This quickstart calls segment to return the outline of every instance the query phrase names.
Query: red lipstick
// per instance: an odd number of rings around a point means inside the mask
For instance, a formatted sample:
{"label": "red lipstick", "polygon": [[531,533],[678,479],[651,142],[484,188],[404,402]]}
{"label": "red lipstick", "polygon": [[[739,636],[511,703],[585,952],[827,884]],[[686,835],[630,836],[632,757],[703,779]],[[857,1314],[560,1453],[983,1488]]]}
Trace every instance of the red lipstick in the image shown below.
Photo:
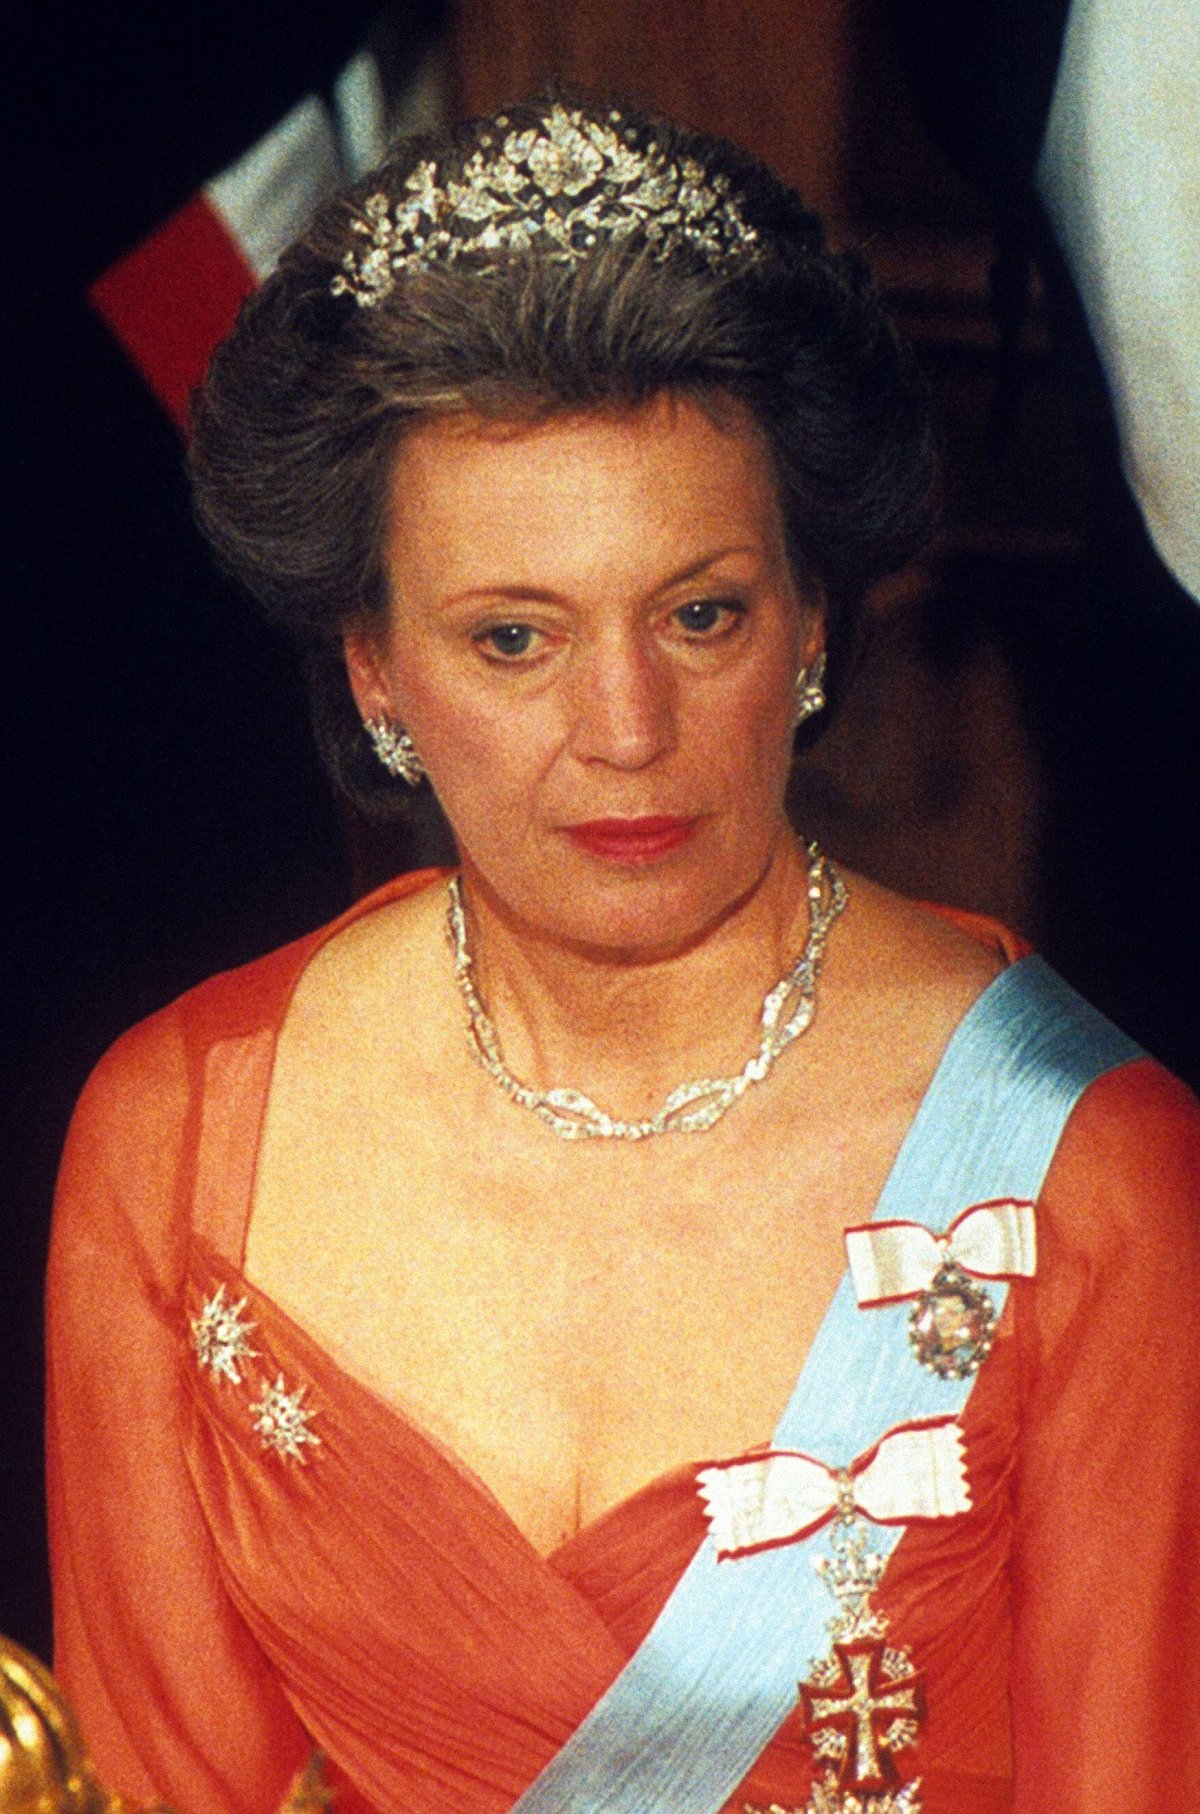
{"label": "red lipstick", "polygon": [[633,818],[605,818],[564,827],[568,837],[592,855],[631,866],[650,864],[669,854],[687,841],[699,823],[699,818],[657,815]]}

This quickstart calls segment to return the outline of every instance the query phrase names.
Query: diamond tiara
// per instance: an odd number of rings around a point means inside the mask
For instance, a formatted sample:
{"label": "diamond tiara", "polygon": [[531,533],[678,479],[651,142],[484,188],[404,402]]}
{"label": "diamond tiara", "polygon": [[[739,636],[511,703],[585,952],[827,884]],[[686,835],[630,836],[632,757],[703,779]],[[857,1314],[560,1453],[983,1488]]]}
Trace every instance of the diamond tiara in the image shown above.
{"label": "diamond tiara", "polygon": [[753,260],[759,253],[759,235],[743,216],[726,174],[710,175],[695,157],[671,158],[656,144],[641,148],[619,112],[612,111],[603,123],[556,102],[542,120],[527,128],[511,128],[503,115],[495,122],[503,137],[485,133],[457,179],[439,180],[437,161],[421,161],[405,181],[405,197],[394,206],[383,192],[368,196],[350,228],[367,243],[348,250],[330,287],[334,295],[350,294],[360,307],[374,307],[390,293],[399,274],[414,267],[453,262],[466,253],[517,254],[535,248],[557,261],[572,263],[586,258],[599,243],[642,235],[661,260],[683,245],[695,249],[714,267],[729,261]]}

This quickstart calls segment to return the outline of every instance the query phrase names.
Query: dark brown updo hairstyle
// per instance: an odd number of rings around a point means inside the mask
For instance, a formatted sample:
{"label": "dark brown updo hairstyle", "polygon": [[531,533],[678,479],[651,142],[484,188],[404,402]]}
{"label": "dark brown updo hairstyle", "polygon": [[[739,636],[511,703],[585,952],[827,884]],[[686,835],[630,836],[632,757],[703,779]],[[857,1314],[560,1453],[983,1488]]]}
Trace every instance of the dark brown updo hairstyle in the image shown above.
{"label": "dark brown updo hairstyle", "polygon": [[[822,587],[826,604],[830,695],[835,699],[850,665],[866,588],[914,554],[927,533],[933,461],[924,386],[855,252],[830,253],[819,221],[770,170],[726,142],[590,97],[552,95],[445,133],[402,143],[380,169],[323,207],[259,292],[245,304],[234,331],[215,356],[196,409],[190,457],[199,517],[222,562],[300,644],[310,677],[318,739],[335,780],[361,805],[377,807],[405,796],[370,752],[346,680],[339,641],[345,630],[379,620],[388,605],[383,559],[389,479],[402,436],[429,418],[467,410],[517,422],[585,409],[633,407],[669,391],[717,412],[732,398],[753,415],[772,451],[791,557],[800,588]],[[348,252],[362,253],[365,201],[382,194],[391,208],[406,201],[405,179],[431,160],[443,185],[515,130],[542,131],[556,102],[655,161],[699,166],[701,181],[729,195],[754,238],[754,255],[713,257],[678,233],[665,250],[652,229],[606,234],[567,260],[538,245],[407,263],[373,307],[334,287]]]}

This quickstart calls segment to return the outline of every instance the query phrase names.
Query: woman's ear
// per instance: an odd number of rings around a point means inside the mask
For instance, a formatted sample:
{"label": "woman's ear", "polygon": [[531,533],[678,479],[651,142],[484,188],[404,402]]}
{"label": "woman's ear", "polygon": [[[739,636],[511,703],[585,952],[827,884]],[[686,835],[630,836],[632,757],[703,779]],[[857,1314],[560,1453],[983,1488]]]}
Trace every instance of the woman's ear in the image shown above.
{"label": "woman's ear", "polygon": [[343,650],[349,685],[360,715],[364,721],[371,719],[386,719],[391,713],[390,693],[386,678],[380,639],[372,629],[358,628],[344,632]]}
{"label": "woman's ear", "polygon": [[826,602],[823,588],[819,588],[804,602],[800,646],[800,666],[809,670],[824,655],[826,644]]}

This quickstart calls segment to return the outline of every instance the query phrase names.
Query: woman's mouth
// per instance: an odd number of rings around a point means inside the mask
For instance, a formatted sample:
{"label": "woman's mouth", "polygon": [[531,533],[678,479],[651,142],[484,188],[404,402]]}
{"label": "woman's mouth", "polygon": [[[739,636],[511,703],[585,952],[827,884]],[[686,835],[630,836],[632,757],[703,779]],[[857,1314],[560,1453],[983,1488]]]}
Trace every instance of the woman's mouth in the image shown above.
{"label": "woman's mouth", "polygon": [[671,853],[685,843],[700,823],[699,817],[679,817],[660,815],[649,815],[635,818],[605,818],[564,827],[567,836],[591,855],[631,866],[650,864]]}

